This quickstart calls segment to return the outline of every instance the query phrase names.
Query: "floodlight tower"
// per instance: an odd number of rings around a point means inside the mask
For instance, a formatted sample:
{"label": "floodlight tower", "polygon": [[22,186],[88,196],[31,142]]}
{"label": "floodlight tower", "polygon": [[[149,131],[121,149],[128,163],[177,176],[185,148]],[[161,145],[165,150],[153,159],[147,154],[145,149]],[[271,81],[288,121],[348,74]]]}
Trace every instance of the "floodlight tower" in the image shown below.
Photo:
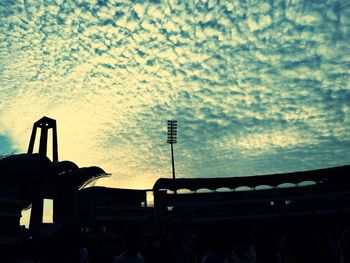
{"label": "floodlight tower", "polygon": [[[167,140],[167,144],[168,142],[171,146],[172,167],[172,173],[173,179],[175,182],[175,170],[174,157],[173,144],[177,142],[177,121],[175,120],[168,120],[168,125]],[[176,189],[174,189],[174,193],[176,194]]]}

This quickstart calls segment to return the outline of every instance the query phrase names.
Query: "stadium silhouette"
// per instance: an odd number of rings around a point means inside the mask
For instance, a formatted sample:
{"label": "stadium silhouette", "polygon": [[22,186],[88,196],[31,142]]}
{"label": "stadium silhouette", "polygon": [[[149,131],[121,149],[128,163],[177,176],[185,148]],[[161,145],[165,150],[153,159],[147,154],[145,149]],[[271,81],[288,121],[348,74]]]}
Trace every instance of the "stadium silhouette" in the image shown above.
{"label": "stadium silhouette", "polygon": [[[202,262],[209,262],[207,251],[216,252],[224,262],[350,262],[350,237],[349,233],[350,197],[350,166],[345,166],[293,173],[223,178],[160,178],[154,184],[153,189],[139,190],[89,186],[96,179],[110,175],[101,168],[95,166],[79,168],[73,161],[59,161],[56,121],[46,116],[34,123],[27,153],[10,155],[0,159],[0,234],[1,262],[82,262],[82,254],[89,258],[89,262],[113,262],[113,258],[137,243],[137,253],[143,254],[144,262]],[[53,223],[43,223],[44,198],[53,200]],[[21,211],[31,208],[29,229],[20,226]],[[47,156],[48,133],[52,129],[52,161]],[[39,152],[34,154],[34,146],[38,128],[40,131]]]}

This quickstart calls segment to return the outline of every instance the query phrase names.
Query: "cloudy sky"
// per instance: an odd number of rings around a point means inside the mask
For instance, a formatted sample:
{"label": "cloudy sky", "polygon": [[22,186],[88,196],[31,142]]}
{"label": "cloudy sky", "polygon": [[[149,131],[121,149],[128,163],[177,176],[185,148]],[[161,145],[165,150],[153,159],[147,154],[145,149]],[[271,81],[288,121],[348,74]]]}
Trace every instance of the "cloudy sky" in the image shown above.
{"label": "cloudy sky", "polygon": [[215,177],[253,175],[295,171],[350,164],[350,2],[342,0],[296,0],[282,1],[262,0],[134,1],[100,0],[96,1],[70,0],[0,0],[0,154],[26,152],[33,122],[45,115],[58,120],[59,159],[75,161],[79,166],[97,165],[113,175],[97,183],[115,187],[150,188],[158,177],[171,177],[170,149],[166,141],[166,120],[178,119],[178,142],[175,146],[176,171],[178,177]]}

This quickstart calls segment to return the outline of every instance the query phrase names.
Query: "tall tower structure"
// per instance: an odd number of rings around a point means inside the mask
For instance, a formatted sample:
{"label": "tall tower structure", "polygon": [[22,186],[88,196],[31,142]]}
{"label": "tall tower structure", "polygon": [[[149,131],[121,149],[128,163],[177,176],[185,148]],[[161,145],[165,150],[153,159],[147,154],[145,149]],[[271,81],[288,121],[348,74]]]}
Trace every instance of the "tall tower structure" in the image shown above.
{"label": "tall tower structure", "polygon": [[47,156],[47,148],[48,130],[52,128],[52,136],[53,140],[52,149],[53,150],[52,157],[52,161],[54,162],[58,162],[58,152],[57,133],[56,120],[52,119],[48,117],[45,116],[41,118],[41,119],[34,123],[32,132],[28,149],[28,154],[33,154],[34,147],[36,136],[37,129],[40,128],[41,130],[39,148],[39,154],[45,156]]}
{"label": "tall tower structure", "polygon": [[[41,129],[39,147],[38,153],[43,156],[47,156],[47,149],[48,133],[49,129],[52,129],[52,162],[58,162],[58,152],[57,133],[56,120],[52,119],[48,117],[44,116],[39,120],[34,123],[27,154],[33,154],[36,136],[37,130],[38,128]],[[32,175],[35,179],[36,183],[35,187],[36,191],[33,191],[32,202],[32,207],[31,211],[29,227],[32,228],[39,224],[41,224],[43,219],[44,197],[44,188],[47,187],[47,182],[48,178],[42,178],[37,175]]]}
{"label": "tall tower structure", "polygon": [[[167,139],[167,143],[171,145],[171,149],[172,165],[172,174],[174,182],[175,182],[175,168],[174,155],[173,144],[176,143],[177,143],[177,121],[175,120],[168,120],[168,126]],[[175,195],[176,194],[176,190],[174,190]]]}

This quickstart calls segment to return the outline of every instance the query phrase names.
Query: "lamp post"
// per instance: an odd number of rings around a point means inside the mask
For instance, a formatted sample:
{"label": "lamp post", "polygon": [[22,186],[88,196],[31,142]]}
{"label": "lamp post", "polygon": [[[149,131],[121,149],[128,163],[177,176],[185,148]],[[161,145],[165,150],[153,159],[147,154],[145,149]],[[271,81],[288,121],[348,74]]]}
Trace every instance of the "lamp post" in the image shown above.
{"label": "lamp post", "polygon": [[[175,120],[168,120],[168,123],[167,142],[168,143],[171,145],[171,149],[172,165],[172,174],[174,182],[175,184],[175,170],[174,157],[173,144],[177,142],[177,121]],[[174,189],[174,193],[176,194],[176,189]]]}

